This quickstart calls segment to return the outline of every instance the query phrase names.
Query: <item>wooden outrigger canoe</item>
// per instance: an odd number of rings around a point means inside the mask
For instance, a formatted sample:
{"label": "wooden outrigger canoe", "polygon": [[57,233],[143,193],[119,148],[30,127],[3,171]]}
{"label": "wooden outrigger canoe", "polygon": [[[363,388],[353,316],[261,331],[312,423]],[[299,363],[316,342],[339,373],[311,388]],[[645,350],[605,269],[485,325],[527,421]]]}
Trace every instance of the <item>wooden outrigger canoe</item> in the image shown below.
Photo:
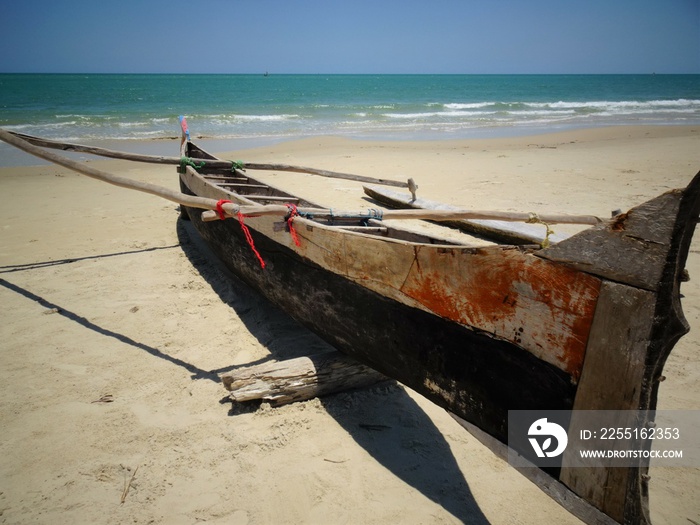
{"label": "wooden outrigger canoe", "polygon": [[[296,208],[317,208],[314,204],[261,182],[239,168],[225,171],[205,167],[198,169],[189,164],[180,174],[182,192],[244,206],[290,204],[288,214],[244,217],[248,235],[235,220],[204,222],[200,210],[185,207],[185,212],[219,257],[242,279],[344,353],[405,384],[492,438],[506,443],[508,410],[654,410],[665,361],[676,341],[689,329],[681,310],[679,288],[688,251],[700,209],[700,174],[684,189],[672,191],[544,249],[530,245],[467,246],[415,234],[384,223],[376,216],[347,217],[295,215]],[[637,467],[611,469],[559,469],[547,473],[548,481],[534,475],[552,494],[589,522],[648,523],[647,463],[641,459]],[[184,138],[181,155],[197,162],[216,159]],[[266,263],[263,270],[256,250]]]}
{"label": "wooden outrigger canoe", "polygon": [[[364,213],[333,212],[254,178],[242,166],[215,158],[191,142],[184,120],[178,172],[183,196],[160,195],[182,203],[182,212],[223,262],[243,280],[339,350],[391,378],[396,379],[452,413],[465,427],[495,450],[507,443],[509,410],[632,410],[653,416],[664,363],[677,340],[689,330],[680,305],[680,284],[685,275],[684,266],[700,210],[700,172],[685,188],[669,192],[546,248],[528,242],[472,246],[417,233],[383,222],[391,213],[374,209]],[[528,469],[522,472],[573,513],[588,523],[649,523],[647,459],[640,459],[633,467]],[[93,169],[64,164],[90,176],[98,176]],[[479,214],[459,213],[459,218],[481,218]],[[44,147],[60,147],[44,140]],[[5,131],[0,138],[10,141]]]}

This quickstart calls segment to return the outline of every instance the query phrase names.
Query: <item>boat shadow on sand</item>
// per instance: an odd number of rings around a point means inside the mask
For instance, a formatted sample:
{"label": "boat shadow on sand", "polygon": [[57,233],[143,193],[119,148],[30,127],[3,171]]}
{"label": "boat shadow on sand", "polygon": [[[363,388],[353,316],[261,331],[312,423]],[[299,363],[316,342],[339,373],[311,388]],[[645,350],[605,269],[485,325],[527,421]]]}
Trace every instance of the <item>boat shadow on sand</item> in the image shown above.
{"label": "boat shadow on sand", "polygon": [[[433,422],[403,388],[391,381],[373,388],[327,396],[321,399],[323,406],[351,437],[377,461],[394,475],[443,508],[462,522],[481,525],[489,523],[472,495],[467,481],[443,435]],[[270,352],[268,357],[240,366],[248,366],[271,360],[283,360],[333,350],[330,346],[250,288],[230,272],[209,249],[188,221],[178,220],[177,234],[183,251],[192,265],[208,283],[223,302],[231,306],[249,331]],[[230,415],[256,409],[256,404],[231,407]],[[211,372],[222,373],[239,367],[233,366]],[[232,402],[226,397],[221,403]]]}
{"label": "boat shadow on sand", "polygon": [[[446,440],[433,422],[403,388],[390,380],[372,388],[326,396],[320,400],[324,408],[354,440],[388,471],[439,505],[462,522],[478,525],[488,525]],[[180,220],[177,224],[177,234],[181,248],[191,264],[208,283],[221,300],[233,309],[249,331],[270,352],[266,357],[240,366],[247,366],[273,360],[281,360],[333,350],[330,346],[232,275],[212,253],[190,224]],[[205,370],[190,362],[172,356],[160,349],[137,341],[126,335],[98,325],[81,315],[0,277],[0,286],[37,303],[63,317],[93,331],[140,349],[153,356],[165,360],[190,372],[192,378],[219,381],[219,374],[239,368],[231,365],[217,370]],[[77,262],[83,260],[117,256],[136,252],[121,252],[11,266],[0,268],[0,275]],[[231,406],[231,416],[257,409],[256,403]],[[137,252],[179,248],[175,245],[141,250]],[[231,403],[227,396],[221,403]]]}

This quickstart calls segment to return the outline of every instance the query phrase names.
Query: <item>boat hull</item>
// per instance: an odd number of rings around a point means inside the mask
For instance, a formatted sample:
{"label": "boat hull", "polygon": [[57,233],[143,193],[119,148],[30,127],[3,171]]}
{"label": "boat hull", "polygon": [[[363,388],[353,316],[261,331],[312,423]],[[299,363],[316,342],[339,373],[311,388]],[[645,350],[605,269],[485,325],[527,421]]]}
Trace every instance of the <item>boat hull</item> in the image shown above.
{"label": "boat hull", "polygon": [[[411,388],[440,406],[477,425],[501,441],[506,442],[508,410],[541,409],[564,410],[572,408],[575,386],[567,373],[539,359],[516,345],[467,328],[420,309],[397,302],[301,257],[298,253],[251,228],[250,234],[256,249],[264,255],[265,269],[261,266],[237,220],[201,222],[201,210],[185,208],[186,213],[201,236],[229,269],[264,296],[336,348]],[[184,182],[182,191],[192,193]]]}
{"label": "boat hull", "polygon": [[[689,330],[680,305],[680,282],[700,210],[700,172],[684,190],[673,190],[546,249],[534,251],[499,245],[482,249],[430,240],[379,234],[306,218],[294,219],[301,243],[297,246],[288,221],[265,216],[249,217],[250,234],[243,233],[241,219],[203,222],[201,210],[186,208],[185,213],[219,258],[245,282],[338,349],[407,386],[446,409],[494,451],[508,441],[508,411],[570,410],[566,427],[577,436],[587,410],[625,411],[623,426],[652,424],[664,363],[677,340]],[[647,457],[624,467],[577,466],[573,460],[578,449],[570,449],[550,467],[525,469],[523,473],[569,510],[588,523],[649,523]],[[254,192],[227,191],[223,173],[198,172],[188,167],[181,175],[181,191],[210,199],[230,199],[243,205],[255,200],[284,202],[291,196],[258,182],[237,169],[235,175],[257,184]],[[628,450],[647,448],[649,444],[636,437],[624,443]],[[197,159],[215,158],[194,147],[182,151]],[[264,258],[266,267],[262,269],[251,243]]]}

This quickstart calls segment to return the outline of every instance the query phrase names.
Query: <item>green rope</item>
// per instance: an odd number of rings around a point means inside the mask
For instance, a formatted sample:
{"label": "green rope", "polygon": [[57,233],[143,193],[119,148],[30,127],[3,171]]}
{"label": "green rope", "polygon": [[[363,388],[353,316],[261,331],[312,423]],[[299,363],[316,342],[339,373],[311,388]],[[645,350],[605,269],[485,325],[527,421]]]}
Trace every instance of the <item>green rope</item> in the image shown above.
{"label": "green rope", "polygon": [[234,172],[237,170],[245,171],[245,165],[243,161],[229,161],[232,163],[232,167],[231,171]]}
{"label": "green rope", "polygon": [[180,172],[183,173],[185,172],[187,166],[193,167],[195,169],[200,169],[206,167],[206,162],[202,161],[199,165],[191,158],[183,156],[180,160]]}

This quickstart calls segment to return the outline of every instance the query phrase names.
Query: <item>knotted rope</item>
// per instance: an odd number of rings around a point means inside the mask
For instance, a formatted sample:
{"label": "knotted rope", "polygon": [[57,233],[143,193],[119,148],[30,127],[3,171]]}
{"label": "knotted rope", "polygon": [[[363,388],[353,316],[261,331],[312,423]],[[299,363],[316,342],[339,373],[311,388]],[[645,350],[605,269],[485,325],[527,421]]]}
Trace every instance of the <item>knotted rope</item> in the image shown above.
{"label": "knotted rope", "polygon": [[180,172],[184,173],[187,165],[195,169],[200,169],[206,166],[206,162],[202,161],[199,165],[191,158],[184,156],[180,158]]}
{"label": "knotted rope", "polygon": [[296,246],[300,246],[300,242],[297,235],[296,231],[293,225],[294,218],[299,215],[296,205],[290,203],[285,205],[289,208],[289,214],[286,220],[289,228],[290,234]]}
{"label": "knotted rope", "polygon": [[531,224],[541,224],[545,226],[546,230],[545,238],[543,240],[541,244],[541,248],[546,248],[550,246],[551,243],[549,239],[551,235],[555,233],[550,227],[549,224],[541,220],[538,214],[530,212],[528,220],[527,219],[526,223]]}
{"label": "knotted rope", "polygon": [[222,199],[217,202],[216,207],[216,211],[220,219],[221,220],[225,220],[226,216],[225,212],[223,208],[223,204],[227,203],[231,203],[233,201],[227,200]]}
{"label": "knotted rope", "polygon": [[[261,268],[265,269],[265,263],[260,254],[255,247],[253,239],[249,229],[244,221],[244,216],[242,212],[238,211],[237,216],[240,225],[246,239],[251,249],[260,263]],[[226,213],[223,207],[224,204],[233,202],[229,200],[221,199],[216,204],[216,212],[222,221],[226,219]]]}
{"label": "knotted rope", "polygon": [[230,161],[232,164],[231,172],[233,173],[237,170],[245,171],[245,165],[243,161]]}
{"label": "knotted rope", "polygon": [[383,210],[374,208],[368,208],[368,212],[367,216],[360,216],[360,221],[363,226],[369,226],[369,221],[375,219],[373,220],[383,221]]}

